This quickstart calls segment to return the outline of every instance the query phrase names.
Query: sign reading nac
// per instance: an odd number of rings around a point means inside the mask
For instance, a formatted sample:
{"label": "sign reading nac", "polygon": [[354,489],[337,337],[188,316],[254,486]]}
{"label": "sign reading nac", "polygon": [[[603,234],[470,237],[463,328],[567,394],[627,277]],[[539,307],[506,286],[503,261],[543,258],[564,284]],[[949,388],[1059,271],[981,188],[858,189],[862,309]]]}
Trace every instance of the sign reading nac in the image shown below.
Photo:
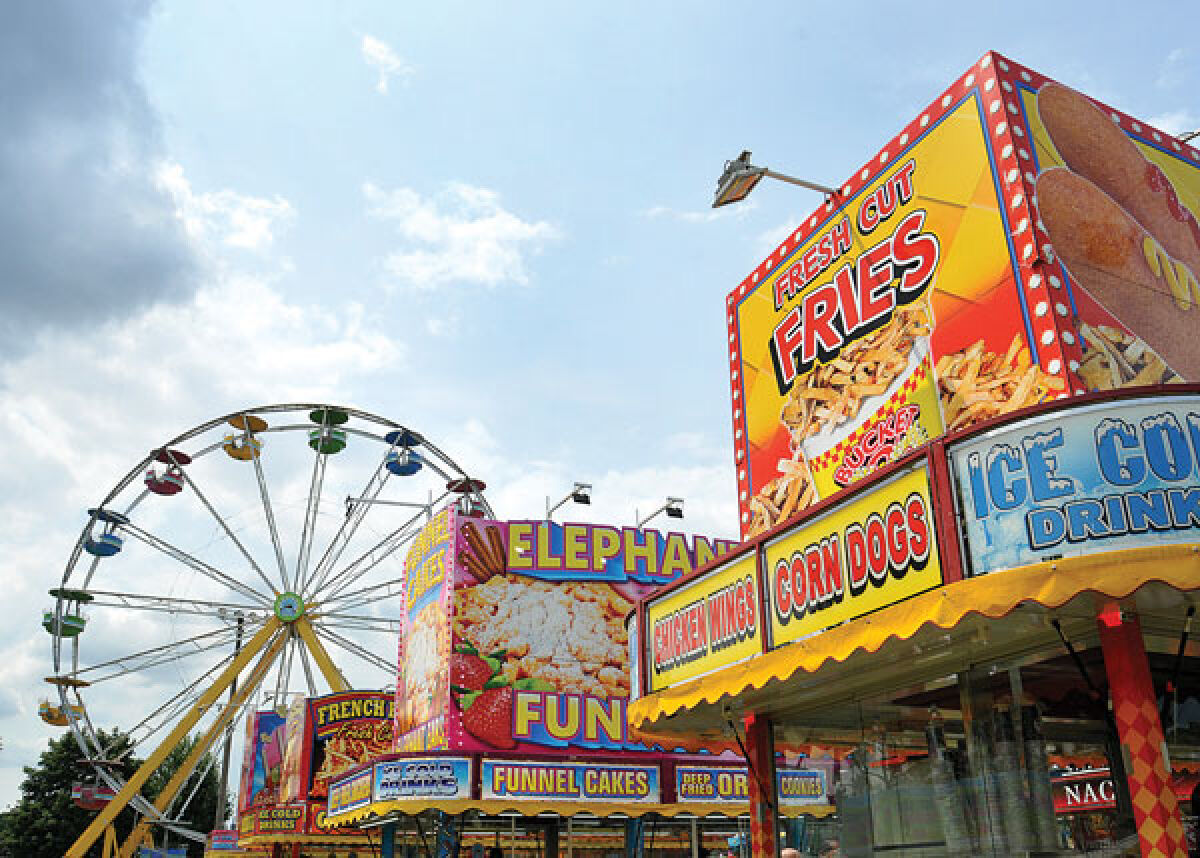
{"label": "sign reading nac", "polygon": [[647,691],[656,691],[705,674],[715,669],[743,661],[761,652],[756,555],[749,552],[652,602],[647,609],[648,640],[650,661]]}
{"label": "sign reading nac", "polygon": [[935,537],[926,470],[919,467],[841,505],[770,542],[766,548],[772,648],[872,612],[943,584]]}

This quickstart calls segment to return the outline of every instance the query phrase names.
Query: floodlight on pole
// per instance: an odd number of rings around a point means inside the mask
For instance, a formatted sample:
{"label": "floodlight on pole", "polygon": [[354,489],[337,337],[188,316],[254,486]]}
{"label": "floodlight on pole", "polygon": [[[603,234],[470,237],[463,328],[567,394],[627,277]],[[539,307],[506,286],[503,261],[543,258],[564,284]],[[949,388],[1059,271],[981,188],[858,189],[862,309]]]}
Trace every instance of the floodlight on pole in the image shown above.
{"label": "floodlight on pole", "polygon": [[546,496],[546,520],[550,521],[554,512],[569,501],[584,505],[590,505],[592,487],[591,483],[574,482],[573,487],[564,497],[552,505],[549,496]]}
{"label": "floodlight on pole", "polygon": [[745,150],[736,158],[725,162],[724,170],[718,181],[712,207],[716,208],[743,200],[757,185],[763,176],[820,192],[832,197],[839,196],[839,191],[834,188],[776,172],[764,167],[755,166],[750,163],[751,151]]}
{"label": "floodlight on pole", "polygon": [[659,514],[664,512],[668,518],[683,519],[683,510],[684,498],[668,496],[664,503],[644,518],[640,518],[636,509],[635,514],[636,527],[640,529]]}

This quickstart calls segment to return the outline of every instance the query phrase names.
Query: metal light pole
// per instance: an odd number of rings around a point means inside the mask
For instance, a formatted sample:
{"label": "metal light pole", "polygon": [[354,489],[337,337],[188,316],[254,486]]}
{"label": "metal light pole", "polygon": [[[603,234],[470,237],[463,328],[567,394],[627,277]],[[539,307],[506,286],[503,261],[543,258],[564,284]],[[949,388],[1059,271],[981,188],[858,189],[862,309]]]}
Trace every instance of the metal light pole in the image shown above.
{"label": "metal light pole", "polygon": [[[234,723],[232,719],[226,735],[224,746],[217,805],[214,814],[214,829],[224,827],[231,753],[231,742],[234,729]],[[235,660],[241,649],[245,618],[245,614],[239,611],[236,616],[236,630],[234,654]],[[231,684],[229,692],[229,705],[232,705],[237,689],[237,677],[235,676]]]}

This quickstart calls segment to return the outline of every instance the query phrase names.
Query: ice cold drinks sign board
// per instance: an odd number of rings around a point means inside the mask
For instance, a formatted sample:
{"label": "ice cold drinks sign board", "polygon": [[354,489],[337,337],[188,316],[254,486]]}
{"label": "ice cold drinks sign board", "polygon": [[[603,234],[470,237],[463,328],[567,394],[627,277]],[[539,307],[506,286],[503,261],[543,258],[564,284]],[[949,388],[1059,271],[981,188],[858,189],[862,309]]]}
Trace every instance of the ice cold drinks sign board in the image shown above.
{"label": "ice cold drinks sign board", "polygon": [[1035,418],[953,447],[951,454],[961,496],[961,514],[966,524],[970,572],[976,575],[1062,557],[1200,540],[1200,396],[1188,395],[1110,403],[1068,414]]}

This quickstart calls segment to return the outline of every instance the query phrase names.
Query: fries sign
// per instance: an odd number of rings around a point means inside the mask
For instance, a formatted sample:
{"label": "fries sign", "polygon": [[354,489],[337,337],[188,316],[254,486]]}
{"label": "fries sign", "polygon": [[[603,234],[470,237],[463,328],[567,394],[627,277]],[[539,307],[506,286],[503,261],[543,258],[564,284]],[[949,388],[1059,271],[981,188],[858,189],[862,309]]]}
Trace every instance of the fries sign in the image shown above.
{"label": "fries sign", "polygon": [[1200,153],[1169,136],[989,52],[880,151],[730,294],[727,301],[732,408],[742,536],[763,532],[942,434],[1060,396],[1100,389],[1200,379],[1200,350],[1186,333],[1200,328],[1200,167]]}

